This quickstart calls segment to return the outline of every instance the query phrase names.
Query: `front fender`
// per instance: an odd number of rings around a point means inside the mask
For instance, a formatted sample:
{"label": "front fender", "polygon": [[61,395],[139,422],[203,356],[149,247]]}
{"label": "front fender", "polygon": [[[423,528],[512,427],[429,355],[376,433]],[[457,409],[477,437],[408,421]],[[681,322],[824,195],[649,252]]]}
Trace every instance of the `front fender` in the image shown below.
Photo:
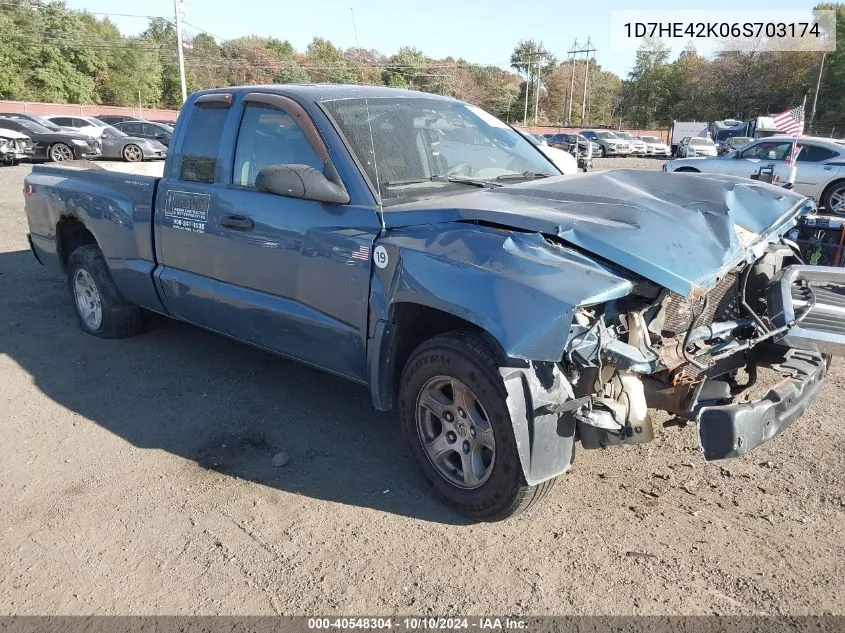
{"label": "front fender", "polygon": [[514,359],[557,362],[563,358],[575,307],[617,299],[631,292],[633,283],[605,266],[574,250],[550,243],[537,233],[523,233],[465,223],[450,223],[393,230],[376,242],[376,254],[384,249],[384,267],[377,258],[373,283],[372,321],[391,322],[391,307],[398,303],[413,303],[443,311],[474,324],[494,338],[507,356]]}

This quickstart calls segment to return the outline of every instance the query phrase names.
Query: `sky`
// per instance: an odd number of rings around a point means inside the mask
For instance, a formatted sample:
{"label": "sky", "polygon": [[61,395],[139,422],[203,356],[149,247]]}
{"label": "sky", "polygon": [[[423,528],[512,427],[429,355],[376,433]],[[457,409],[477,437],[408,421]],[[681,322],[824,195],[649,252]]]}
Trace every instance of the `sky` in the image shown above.
{"label": "sky", "polygon": [[[201,29],[223,40],[247,35],[270,36],[289,41],[302,52],[314,36],[326,38],[341,48],[359,46],[389,55],[403,46],[414,46],[431,58],[462,57],[470,62],[508,67],[511,53],[520,39],[535,39],[563,62],[575,39],[582,45],[590,37],[598,64],[624,78],[633,67],[634,52],[614,49],[611,43],[611,10],[676,10],[680,8],[705,8],[717,12],[733,9],[756,10],[762,20],[774,10],[811,9],[819,0],[709,0],[706,4],[645,0],[639,2],[587,0],[574,1],[534,0],[529,3],[500,0],[310,0],[184,0],[185,34],[194,35]],[[68,7],[107,14],[125,34],[137,34],[147,26],[144,18],[122,17],[115,14],[151,15],[174,19],[174,0],[65,0]],[[684,48],[686,41],[679,41],[673,48],[673,59]],[[699,54],[712,54],[712,47],[698,45]],[[357,42],[352,18],[353,12],[357,33]]]}

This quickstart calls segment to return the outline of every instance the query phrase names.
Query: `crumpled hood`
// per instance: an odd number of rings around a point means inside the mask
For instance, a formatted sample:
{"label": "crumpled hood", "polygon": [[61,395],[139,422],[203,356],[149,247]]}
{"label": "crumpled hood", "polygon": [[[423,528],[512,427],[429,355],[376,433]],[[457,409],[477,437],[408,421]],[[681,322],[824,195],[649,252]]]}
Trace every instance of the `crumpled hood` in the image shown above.
{"label": "crumpled hood", "polygon": [[416,201],[385,207],[384,214],[386,228],[457,221],[474,221],[553,236],[685,296],[713,286],[729,270],[747,258],[762,245],[777,239],[794,225],[797,216],[814,210],[812,201],[783,188],[730,176],[626,170],[616,170],[532,181],[493,189],[476,190],[460,195]]}

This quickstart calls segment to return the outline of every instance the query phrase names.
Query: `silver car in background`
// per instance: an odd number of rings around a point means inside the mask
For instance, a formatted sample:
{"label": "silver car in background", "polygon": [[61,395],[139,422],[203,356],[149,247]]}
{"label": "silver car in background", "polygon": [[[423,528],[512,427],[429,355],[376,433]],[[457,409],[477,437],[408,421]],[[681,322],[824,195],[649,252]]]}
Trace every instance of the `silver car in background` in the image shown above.
{"label": "silver car in background", "polygon": [[123,160],[129,162],[166,158],[167,148],[158,141],[144,138],[131,136],[113,126],[93,117],[54,115],[47,118],[57,125],[78,130],[82,133],[98,139],[102,150],[101,158]]}
{"label": "silver car in background", "polygon": [[678,156],[685,157],[696,157],[700,156],[709,157],[714,157],[718,154],[716,145],[711,139],[702,137],[684,137],[681,141],[677,149]]}
{"label": "silver car in background", "polygon": [[599,152],[601,157],[612,156],[627,156],[631,154],[632,148],[629,142],[612,132],[604,130],[584,130],[579,133],[591,141],[599,145]]}
{"label": "silver car in background", "polygon": [[[806,136],[798,138],[798,144],[801,148],[797,161],[796,177],[794,188],[797,192],[814,199],[830,214],[845,214],[845,144],[832,139]],[[760,173],[760,169],[773,169],[781,182],[785,182],[789,174],[789,166],[786,162],[792,148],[793,138],[784,134],[759,139],[723,156],[708,158],[685,158],[668,161],[664,166],[664,170],[674,172],[693,172],[734,175],[749,178]]]}

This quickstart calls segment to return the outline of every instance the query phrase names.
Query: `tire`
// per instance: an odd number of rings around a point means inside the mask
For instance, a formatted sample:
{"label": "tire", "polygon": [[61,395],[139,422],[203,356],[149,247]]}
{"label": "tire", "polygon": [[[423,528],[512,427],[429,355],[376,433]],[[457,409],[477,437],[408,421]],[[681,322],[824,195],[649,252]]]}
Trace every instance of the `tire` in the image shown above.
{"label": "tire", "polygon": [[[399,412],[401,425],[415,458],[432,486],[447,503],[463,514],[479,521],[499,521],[523,512],[543,498],[553,486],[554,478],[531,487],[525,482],[506,402],[506,390],[498,371],[499,364],[493,351],[479,334],[466,331],[455,331],[432,338],[419,346],[411,355],[402,372],[399,391]],[[458,471],[458,465],[470,464],[473,457],[477,458],[469,468],[473,476]],[[442,452],[439,458],[428,456],[438,445]],[[433,404],[431,410],[420,403],[426,401]],[[468,442],[474,443],[465,458]],[[460,402],[472,404],[463,409]]]}
{"label": "tire", "polygon": [[103,255],[98,246],[88,244],[78,248],[70,255],[67,268],[69,293],[82,330],[90,334],[103,338],[126,338],[138,334],[142,329],[142,313],[138,306],[124,299],[114,283]]}
{"label": "tire", "polygon": [[74,159],[73,150],[67,145],[63,143],[56,143],[49,148],[48,157],[51,162],[61,162]]}
{"label": "tire", "polygon": [[[833,183],[826,188],[821,200],[821,205],[825,210],[829,214],[841,215],[845,214],[845,180],[840,180]],[[839,209],[834,208],[838,200]]]}
{"label": "tire", "polygon": [[123,159],[127,162],[142,162],[144,158],[143,152],[139,146],[135,144],[129,144],[124,147],[122,151],[122,155]]}
{"label": "tire", "polygon": [[600,149],[601,156],[602,158],[606,158],[607,154],[606,148],[603,146],[601,146],[601,151]]}

